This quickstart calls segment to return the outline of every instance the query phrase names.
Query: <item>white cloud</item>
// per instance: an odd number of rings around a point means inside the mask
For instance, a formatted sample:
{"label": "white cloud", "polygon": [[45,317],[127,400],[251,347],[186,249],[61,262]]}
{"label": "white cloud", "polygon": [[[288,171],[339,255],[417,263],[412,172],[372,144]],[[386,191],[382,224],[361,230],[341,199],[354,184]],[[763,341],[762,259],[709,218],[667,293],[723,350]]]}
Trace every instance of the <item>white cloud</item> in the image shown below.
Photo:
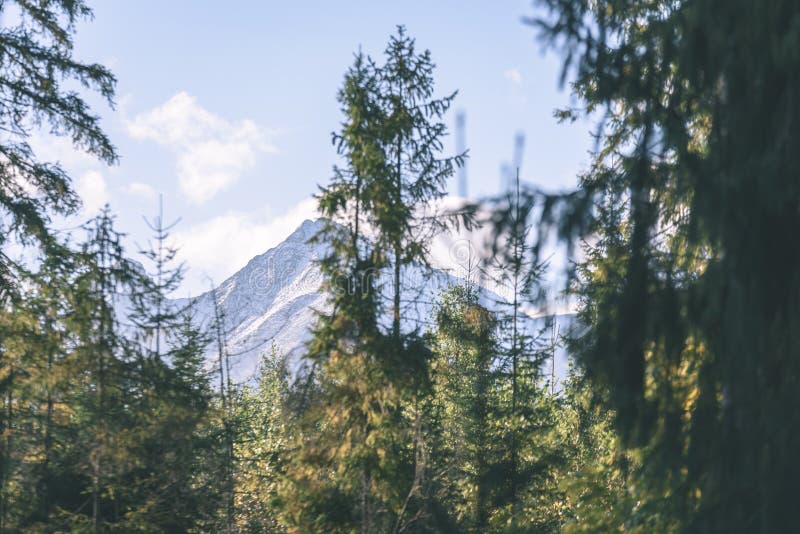
{"label": "white cloud", "polygon": [[78,168],[84,168],[91,165],[96,165],[99,160],[94,156],[75,146],[70,138],[65,136],[59,136],[50,134],[40,128],[32,134],[28,141],[34,152],[40,160],[59,164],[68,171],[73,171]]}
{"label": "white cloud", "polygon": [[510,81],[516,84],[520,84],[522,80],[522,76],[520,70],[517,68],[512,68],[504,71],[504,77]]}
{"label": "white cloud", "polygon": [[124,191],[128,194],[149,201],[155,200],[157,194],[154,188],[148,184],[140,182],[133,182],[124,187]]}
{"label": "white cloud", "polygon": [[36,129],[29,139],[29,143],[34,152],[40,160],[58,164],[72,179],[72,186],[82,202],[82,207],[77,216],[82,219],[95,215],[104,205],[110,201],[111,195],[104,176],[98,166],[99,160],[94,156],[76,147],[69,137],[53,135],[42,129]]}
{"label": "white cloud", "polygon": [[286,212],[276,216],[267,209],[254,213],[232,212],[216,217],[183,230],[179,228],[173,235],[175,245],[179,248],[179,259],[185,262],[189,269],[182,290],[197,295],[209,289],[209,276],[217,284],[244,267],[249,260],[277,245],[292,233],[304,220],[318,218],[316,199],[310,198],[293,207]]}
{"label": "white cloud", "polygon": [[133,138],[151,140],[167,147],[175,153],[178,179],[180,188],[193,203],[201,204],[233,185],[243,173],[253,168],[260,154],[275,152],[275,147],[268,141],[269,133],[250,120],[230,121],[201,107],[195,98],[185,92],[179,92],[158,108],[138,115],[127,123],[128,132]]}
{"label": "white cloud", "polygon": [[98,211],[109,201],[109,197],[104,177],[98,171],[88,171],[81,175],[75,183],[75,188],[83,203],[83,214],[93,215]]}

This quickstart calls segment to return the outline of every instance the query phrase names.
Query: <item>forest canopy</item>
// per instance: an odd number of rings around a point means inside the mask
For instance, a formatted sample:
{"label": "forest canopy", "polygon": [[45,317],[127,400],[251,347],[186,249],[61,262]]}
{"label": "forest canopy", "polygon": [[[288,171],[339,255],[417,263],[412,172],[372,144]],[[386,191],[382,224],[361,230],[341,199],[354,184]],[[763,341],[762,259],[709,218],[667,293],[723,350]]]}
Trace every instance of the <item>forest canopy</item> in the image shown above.
{"label": "forest canopy", "polygon": [[[453,87],[440,92],[434,55],[399,25],[378,57],[357,50],[336,94],[342,120],[331,137],[338,163],[315,197],[323,220],[311,242],[326,246],[317,263],[327,306],[317,312],[305,348],[303,373],[291,368],[280,345],[264,350],[256,378],[243,384],[232,381],[227,322],[218,291],[209,292],[214,315],[204,324],[196,318],[195,300],[172,300],[184,274],[161,206],[149,223],[151,244],[131,256],[109,206],[66,237],[52,220],[75,213],[80,203],[70,175],[58,164],[39,160],[29,141],[41,128],[110,165],[119,156],[87,101],[92,92],[113,107],[116,78],[107,68],[73,58],[76,25],[93,14],[83,0],[18,1],[11,22],[0,29],[0,532],[683,532],[768,533],[792,531],[800,442],[800,252],[795,231],[800,221],[800,4],[792,0],[540,0],[525,23],[533,38],[563,59],[562,77],[576,105],[555,112],[554,122],[599,117],[590,161],[573,191],[553,193],[519,178],[506,194],[442,211],[447,183],[466,162],[469,152],[447,153],[448,116],[459,95]],[[456,279],[433,297],[428,317],[414,318],[419,295],[406,273],[431,274],[431,237],[462,228],[487,227],[494,239],[485,266],[510,298],[492,302],[474,278]],[[542,302],[547,243],[556,236],[572,261],[565,291],[577,308],[574,316],[532,321],[527,311]],[[557,381],[553,370],[558,346],[569,351],[570,372]],[[18,263],[5,254],[11,245],[33,246],[35,261]]]}

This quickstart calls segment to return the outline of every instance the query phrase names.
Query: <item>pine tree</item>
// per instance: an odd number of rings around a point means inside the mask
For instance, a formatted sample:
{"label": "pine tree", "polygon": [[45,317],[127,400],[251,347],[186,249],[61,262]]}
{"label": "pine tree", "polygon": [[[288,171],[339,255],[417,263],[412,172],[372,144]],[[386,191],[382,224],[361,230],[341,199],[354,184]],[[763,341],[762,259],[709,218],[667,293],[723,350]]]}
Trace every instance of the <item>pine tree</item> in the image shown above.
{"label": "pine tree", "polygon": [[795,53],[800,5],[790,0],[765,4],[751,0],[651,2],[545,0],[549,13],[539,23],[545,39],[566,47],[565,74],[575,74],[573,86],[584,110],[605,115],[593,164],[581,181],[582,193],[591,202],[573,211],[589,221],[592,238],[584,273],[575,289],[583,299],[581,319],[588,327],[577,354],[591,379],[607,392],[624,448],[641,459],[641,467],[630,475],[639,506],[629,512],[630,526],[652,531],[731,532],[775,532],[791,530],[795,522],[793,490],[800,473],[795,451],[800,438],[797,407],[800,394],[795,386],[800,370],[796,337],[799,257],[793,230],[797,227],[800,109],[797,105],[799,56]]}
{"label": "pine tree", "polygon": [[88,514],[76,514],[69,520],[76,525],[85,524],[85,528],[97,533],[123,520],[115,503],[125,488],[123,481],[130,468],[130,444],[121,439],[133,426],[134,415],[128,408],[135,395],[134,367],[136,363],[135,352],[121,330],[117,308],[122,305],[121,296],[130,297],[132,288],[137,286],[138,271],[124,255],[121,236],[114,228],[111,210],[107,207],[85,227],[89,239],[81,246],[68,325],[78,339],[71,356],[74,376],[81,379],[71,391],[70,404],[77,413],[80,437],[75,445],[78,456],[75,466],[76,475],[89,479],[88,498],[82,510],[88,510]]}
{"label": "pine tree", "polygon": [[[166,446],[174,463],[174,474],[167,478],[171,493],[166,495],[160,494],[163,514],[171,521],[164,530],[190,530],[193,526],[202,532],[207,525],[212,523],[222,497],[221,489],[214,484],[214,475],[218,470],[219,461],[218,448],[218,434],[215,421],[218,417],[214,403],[211,377],[205,367],[205,352],[211,337],[197,326],[192,307],[181,311],[181,322],[175,330],[172,346],[168,354],[170,362],[170,385],[163,401],[171,408],[172,414],[164,423],[163,428],[168,434]],[[155,446],[164,448],[166,443],[154,439]]]}
{"label": "pine tree", "polygon": [[213,474],[219,464],[217,455],[218,433],[214,424],[213,394],[210,377],[204,368],[204,352],[211,338],[196,326],[192,312],[190,308],[182,311],[179,317],[180,323],[169,327],[166,332],[170,340],[163,359],[146,360],[144,371],[137,375],[141,399],[133,408],[137,435],[134,451],[138,464],[129,477],[131,487],[124,528],[134,530],[187,531],[212,524],[223,494],[215,484]]}
{"label": "pine tree", "polygon": [[[98,64],[85,64],[73,59],[73,35],[77,21],[91,17],[91,10],[81,1],[58,1],[48,3],[8,2],[0,5],[0,16],[14,10],[15,25],[0,27],[0,127],[4,134],[0,147],[0,210],[4,213],[0,231],[0,295],[4,316],[17,325],[3,337],[7,344],[0,358],[3,380],[0,389],[4,403],[5,462],[0,487],[0,529],[5,530],[11,507],[9,490],[15,410],[22,406],[15,397],[15,384],[21,376],[9,353],[18,351],[30,360],[35,371],[28,376],[32,388],[29,408],[34,428],[25,424],[25,431],[39,432],[37,402],[43,402],[47,408],[44,417],[44,461],[40,467],[43,471],[37,483],[31,478],[20,483],[38,485],[39,495],[16,500],[16,510],[22,510],[22,503],[39,503],[41,517],[48,518],[52,474],[53,416],[62,409],[54,399],[56,384],[52,377],[60,350],[52,348],[63,331],[48,323],[62,309],[43,286],[33,281],[43,291],[31,295],[23,284],[32,284],[25,267],[14,262],[2,251],[9,242],[42,245],[46,254],[64,258],[64,248],[54,239],[49,227],[50,216],[73,213],[79,205],[68,176],[59,165],[41,161],[30,145],[31,136],[44,131],[69,138],[73,144],[107,163],[114,163],[117,158],[115,150],[99,125],[99,118],[93,114],[84,100],[69,84],[76,82],[84,88],[96,90],[111,105],[116,80],[108,70]],[[46,356],[36,353],[42,347]],[[46,399],[34,397],[42,392]]]}
{"label": "pine tree", "polygon": [[[427,265],[425,238],[436,223],[429,219],[417,219],[417,211],[442,193],[445,179],[453,173],[453,159],[437,159],[445,126],[430,120],[442,117],[453,97],[431,100],[433,67],[428,53],[416,55],[413,42],[401,28],[386,50],[386,65],[380,66],[359,52],[338,96],[346,119],[333,141],[346,166],[335,168],[332,183],[321,191],[318,204],[327,221],[316,240],[331,247],[320,263],[326,279],[332,313],[321,316],[307,353],[312,371],[309,380],[316,398],[307,401],[300,423],[296,456],[285,489],[293,503],[285,517],[298,528],[337,531],[399,531],[420,517],[423,466],[420,397],[427,386],[426,365],[430,353],[418,336],[402,331],[400,323],[401,268],[415,261]],[[391,263],[393,274],[391,332],[385,332],[382,321],[384,315],[382,274]]]}
{"label": "pine tree", "polygon": [[140,254],[147,260],[151,271],[145,279],[148,285],[140,294],[135,295],[130,317],[135,326],[143,337],[142,342],[144,350],[149,353],[149,359],[161,360],[169,340],[164,336],[169,332],[183,325],[183,310],[168,303],[168,295],[178,288],[184,277],[184,264],[173,265],[179,249],[169,243],[170,232],[180,220],[165,224],[163,212],[163,198],[159,197],[158,214],[150,220],[144,219],[153,236],[147,247],[140,250]]}
{"label": "pine tree", "polygon": [[450,157],[441,157],[446,127],[441,121],[456,96],[456,92],[442,98],[434,98],[433,64],[429,50],[417,53],[415,40],[407,35],[404,26],[398,26],[397,33],[391,37],[385,52],[386,62],[376,72],[378,87],[377,98],[383,114],[381,128],[381,145],[385,160],[380,173],[375,177],[380,185],[376,190],[381,194],[373,200],[373,218],[377,235],[377,249],[382,254],[391,254],[392,270],[392,332],[395,337],[400,336],[404,283],[401,277],[404,267],[414,264],[428,266],[428,244],[433,236],[454,221],[444,215],[435,213],[432,201],[445,195],[446,182],[464,162],[466,153]]}
{"label": "pine tree", "polygon": [[527,396],[537,392],[529,387],[538,383],[542,361],[537,336],[527,333],[520,307],[536,298],[532,293],[538,288],[541,266],[536,263],[537,258],[529,258],[529,228],[530,206],[520,204],[519,169],[517,169],[515,188],[507,197],[509,210],[514,214],[507,234],[505,246],[498,252],[496,260],[500,269],[501,282],[511,291],[510,309],[503,318],[507,340],[502,368],[510,386],[510,404],[504,409],[511,427],[506,437],[508,453],[507,475],[508,483],[508,500],[511,504],[512,525],[517,522],[519,514],[519,492],[522,481],[520,475],[520,450],[523,438],[519,422],[525,418],[521,414],[524,402],[534,401]]}
{"label": "pine tree", "polygon": [[[114,147],[99,126],[100,121],[77,92],[69,88],[72,82],[97,91],[112,106],[116,79],[102,65],[81,63],[73,58],[73,36],[76,25],[80,20],[92,17],[91,11],[82,0],[57,0],[43,4],[19,1],[13,2],[19,22],[14,26],[0,28],[0,119],[0,128],[5,134],[0,145],[0,210],[7,215],[0,230],[0,291],[5,291],[14,284],[16,265],[1,252],[4,244],[14,235],[21,242],[48,245],[52,242],[48,225],[50,214],[70,214],[79,206],[79,200],[72,188],[69,177],[59,165],[40,161],[28,143],[37,126],[45,126],[50,133],[67,137],[77,146],[107,163],[115,162],[117,157]],[[0,15],[12,9],[11,1],[0,5]]]}
{"label": "pine tree", "polygon": [[495,385],[494,359],[497,353],[496,334],[496,319],[491,312],[479,304],[479,296],[475,286],[451,286],[442,293],[436,307],[436,330],[434,334],[434,356],[431,372],[433,387],[428,413],[430,435],[426,442],[431,449],[434,496],[442,510],[453,510],[453,517],[445,520],[437,517],[439,529],[452,522],[469,531],[486,533],[497,487],[493,487],[491,472],[496,468],[498,448],[493,440],[491,419],[496,409],[497,397]]}
{"label": "pine tree", "polygon": [[[8,529],[40,519],[39,514],[46,517],[49,511],[47,496],[51,480],[52,440],[54,432],[53,409],[61,384],[57,366],[64,354],[60,343],[63,334],[56,324],[63,309],[52,298],[51,290],[63,287],[48,272],[53,265],[51,260],[41,274],[42,285],[26,279],[27,289],[0,314],[3,341],[0,353],[3,375],[3,413],[2,476],[0,480],[0,523],[3,529]],[[36,458],[41,461],[26,461],[26,458]]]}
{"label": "pine tree", "polygon": [[[182,311],[178,320],[162,320],[173,312],[154,303],[165,303],[164,286],[148,278],[140,266],[126,257],[108,208],[86,225],[87,239],[75,250],[65,245],[53,246],[0,312],[0,366],[2,382],[2,461],[0,475],[0,521],[4,530],[38,531],[63,530],[96,531],[119,530],[182,531],[213,526],[221,497],[215,473],[221,463],[216,452],[219,441],[209,380],[202,361],[208,337],[195,326],[189,310]],[[152,317],[162,321],[162,351],[154,354]]]}
{"label": "pine tree", "polygon": [[158,215],[146,222],[153,234],[149,247],[139,252],[146,258],[151,274],[141,271],[131,295],[128,317],[133,327],[133,349],[137,359],[134,374],[135,401],[131,401],[137,437],[134,452],[139,464],[129,478],[135,482],[130,497],[130,511],[126,517],[126,528],[160,528],[170,531],[187,530],[203,518],[207,519],[215,513],[219,494],[215,486],[197,484],[209,471],[216,467],[212,396],[210,379],[203,366],[203,354],[212,339],[194,323],[193,306],[177,307],[169,302],[167,296],[179,286],[183,278],[183,265],[173,266],[177,249],[168,244],[170,230],[177,222],[164,224],[162,203],[160,199]]}
{"label": "pine tree", "polygon": [[[65,296],[69,293],[70,269],[74,266],[73,259],[67,250],[62,247],[58,253],[52,247],[50,253],[44,258],[36,275],[28,278],[28,290],[23,301],[16,304],[13,314],[30,317],[29,329],[18,330],[13,334],[26,348],[28,355],[24,401],[31,417],[27,432],[31,440],[27,446],[18,447],[23,456],[40,459],[30,464],[24,485],[35,489],[35,495],[29,498],[31,515],[20,517],[18,525],[48,524],[54,503],[58,501],[59,450],[65,438],[65,416],[67,411],[63,401],[69,386],[67,359],[71,333],[65,328],[64,321],[69,309]],[[16,498],[18,504],[24,499]]]}
{"label": "pine tree", "polygon": [[546,361],[554,358],[558,340],[547,335],[555,325],[555,317],[545,317],[544,326],[533,328],[531,318],[522,311],[542,304],[545,295],[542,278],[547,266],[540,258],[542,228],[536,229],[532,223],[536,215],[543,212],[522,189],[518,172],[513,189],[500,199],[498,208],[490,221],[497,233],[492,258],[492,271],[499,273],[496,281],[509,297],[497,302],[499,330],[496,386],[499,399],[495,415],[497,437],[503,444],[502,459],[498,460],[495,470],[497,490],[495,525],[505,524],[508,532],[527,531],[547,532],[558,530],[562,521],[561,510],[564,506],[564,497],[555,480],[566,468],[565,457],[570,447],[556,435],[557,420],[562,404],[555,390],[554,377],[546,377],[543,372]]}

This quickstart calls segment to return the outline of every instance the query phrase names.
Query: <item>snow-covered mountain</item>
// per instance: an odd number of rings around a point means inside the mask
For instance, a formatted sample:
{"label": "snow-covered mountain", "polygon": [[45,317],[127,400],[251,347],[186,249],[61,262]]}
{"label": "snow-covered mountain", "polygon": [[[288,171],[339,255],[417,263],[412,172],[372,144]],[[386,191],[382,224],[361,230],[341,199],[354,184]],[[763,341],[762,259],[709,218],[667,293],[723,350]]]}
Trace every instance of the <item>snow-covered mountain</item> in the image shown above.
{"label": "snow-covered mountain", "polygon": [[[209,291],[195,298],[195,317],[200,324],[208,326],[214,322],[214,297],[224,318],[227,350],[230,356],[231,378],[237,382],[248,382],[257,372],[261,354],[275,346],[284,355],[291,370],[296,372],[302,364],[302,354],[317,312],[326,310],[326,296],[320,291],[323,279],[316,261],[325,253],[325,244],[308,244],[309,239],[321,229],[322,220],[306,220],[282,243],[249,261],[242,269],[220,284],[216,291]],[[462,250],[469,244],[464,236],[439,236],[432,247],[434,271],[433,276],[425,277],[420,269],[411,269],[405,275],[409,289],[408,294],[415,304],[410,304],[404,314],[407,318],[419,320],[423,326],[429,317],[433,302],[441,289],[461,281],[471,270],[465,262],[476,261]],[[489,307],[502,300],[493,285],[476,280],[482,287],[482,298]],[[558,351],[556,357],[556,375],[563,376],[566,371],[566,357]],[[216,349],[212,345],[207,352],[208,366],[218,365]],[[530,329],[538,328],[544,324],[543,319],[530,319]],[[571,320],[571,315],[561,315],[558,321],[566,325]],[[176,304],[186,304],[186,299],[180,299]]]}
{"label": "snow-covered mountain", "polygon": [[[215,291],[208,291],[195,299],[195,317],[199,324],[208,326],[214,323],[214,297],[224,318],[226,345],[230,357],[232,378],[237,382],[249,380],[258,369],[261,353],[270,350],[273,343],[293,363],[298,363],[310,327],[315,320],[315,311],[325,308],[325,297],[320,291],[322,276],[315,262],[324,251],[323,245],[311,245],[307,242],[320,228],[321,222],[306,220],[285,240],[277,246],[250,260],[243,268],[220,284]],[[211,346],[207,355],[209,360],[216,359],[216,349]]]}

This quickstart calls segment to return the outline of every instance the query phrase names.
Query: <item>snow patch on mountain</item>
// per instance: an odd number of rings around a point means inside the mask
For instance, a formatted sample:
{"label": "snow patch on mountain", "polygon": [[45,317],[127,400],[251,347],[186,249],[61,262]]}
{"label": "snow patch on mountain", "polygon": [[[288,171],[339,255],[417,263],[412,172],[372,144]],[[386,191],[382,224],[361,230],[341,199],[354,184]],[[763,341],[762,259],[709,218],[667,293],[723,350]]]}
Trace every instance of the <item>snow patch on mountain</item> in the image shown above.
{"label": "snow patch on mountain", "polygon": [[[225,343],[230,359],[232,380],[238,383],[251,381],[257,373],[262,354],[269,351],[273,345],[285,356],[290,370],[296,373],[301,366],[305,346],[318,313],[328,311],[327,298],[321,291],[323,277],[317,262],[326,253],[327,244],[308,242],[322,227],[323,220],[305,220],[285,241],[250,260],[245,267],[224,281],[213,291],[206,292],[194,299],[195,320],[203,327],[210,328],[214,323],[214,301],[215,297],[224,322]],[[441,290],[451,284],[462,283],[466,277],[481,287],[481,300],[488,308],[496,308],[496,303],[509,300],[494,290],[500,288],[488,278],[479,276],[477,270],[479,239],[467,232],[437,236],[431,247],[433,254],[432,263],[436,268],[429,277],[423,269],[411,266],[403,272],[406,288],[404,318],[417,321],[424,328],[428,325],[433,305]],[[556,356],[556,375],[562,377],[566,374],[566,356],[558,349]],[[219,366],[217,347],[212,343],[207,352],[207,367],[212,368]],[[528,327],[531,332],[544,328],[546,320],[542,319],[530,319]],[[177,305],[188,305],[188,299],[176,300]],[[562,316],[559,321],[566,324],[572,316]]]}

